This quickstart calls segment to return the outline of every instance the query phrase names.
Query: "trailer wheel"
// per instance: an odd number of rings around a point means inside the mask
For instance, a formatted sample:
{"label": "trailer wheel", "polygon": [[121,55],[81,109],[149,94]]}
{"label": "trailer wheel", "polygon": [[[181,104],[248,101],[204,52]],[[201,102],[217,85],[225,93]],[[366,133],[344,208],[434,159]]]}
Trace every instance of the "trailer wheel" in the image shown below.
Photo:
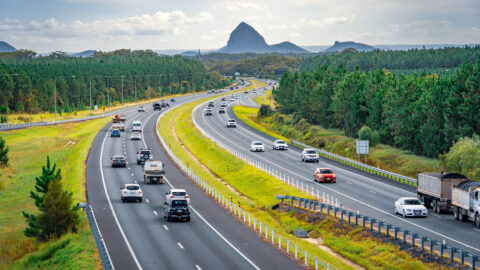
{"label": "trailer wheel", "polygon": [[437,201],[435,200],[433,200],[431,204],[433,212],[436,212],[437,205]]}
{"label": "trailer wheel", "polygon": [[436,209],[435,209],[437,213],[441,213],[441,208],[439,203],[436,204]]}
{"label": "trailer wheel", "polygon": [[459,215],[458,216],[460,221],[465,221],[465,216],[463,212],[463,209],[459,209],[459,213],[458,211]]}
{"label": "trailer wheel", "polygon": [[458,211],[459,211],[458,207],[455,206],[453,212],[455,221],[456,220],[460,219],[459,218],[459,214]]}
{"label": "trailer wheel", "polygon": [[480,215],[477,213],[475,216],[475,223],[476,227],[480,228]]}

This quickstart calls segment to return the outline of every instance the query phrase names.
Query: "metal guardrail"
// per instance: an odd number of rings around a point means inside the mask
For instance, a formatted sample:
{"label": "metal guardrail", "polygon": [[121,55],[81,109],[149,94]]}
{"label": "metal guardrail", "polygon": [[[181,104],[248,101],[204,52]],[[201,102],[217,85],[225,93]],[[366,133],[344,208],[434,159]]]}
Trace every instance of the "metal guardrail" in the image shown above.
{"label": "metal guardrail", "polygon": [[283,203],[287,200],[293,205],[298,201],[298,206],[314,211],[319,211],[326,214],[328,216],[333,216],[349,223],[361,226],[370,230],[383,234],[396,240],[400,240],[404,244],[408,243],[414,246],[420,247],[422,251],[427,250],[431,253],[438,253],[441,258],[447,256],[452,261],[458,259],[463,266],[466,263],[465,258],[471,258],[470,263],[471,269],[477,269],[477,262],[480,262],[480,258],[477,256],[468,252],[452,246],[444,244],[440,241],[435,240],[418,234],[397,226],[392,225],[383,221],[376,219],[332,205],[327,204],[317,201],[299,197],[284,195],[277,195],[275,198]]}
{"label": "metal guardrail", "polygon": [[310,148],[316,150],[319,154],[321,156],[328,159],[333,160],[346,165],[366,172],[399,182],[407,185],[416,186],[416,179],[394,173],[388,171],[355,161],[341,156],[337,155],[331,153],[302,143],[294,140],[290,139],[291,143],[299,146],[303,148]]}
{"label": "metal guardrail", "polygon": [[44,126],[48,124],[49,123],[45,121],[42,121],[38,122],[34,122],[18,124],[14,124],[8,123],[4,124],[0,124],[0,131],[2,130],[17,129],[30,127],[37,126]]}
{"label": "metal guardrail", "polygon": [[107,270],[113,270],[114,268],[103,238],[97,224],[92,207],[91,207],[88,203],[86,208],[85,208],[89,222],[99,253],[99,255],[102,261],[103,268]]}
{"label": "metal guardrail", "polygon": [[[224,195],[211,186],[197,175],[180,160],[170,149],[159,133],[158,128],[156,128],[157,139],[158,139],[168,155],[172,160],[184,174],[188,178],[204,191],[208,195],[215,200],[236,218],[246,226],[256,232],[259,237],[263,238],[279,249],[285,250],[287,254],[294,256],[297,262],[304,263],[305,266],[315,267],[316,270],[321,269],[335,269],[334,267],[315,256],[300,248],[298,244],[290,240],[267,225],[258,220],[239,205],[234,203],[232,198]],[[157,127],[160,120],[167,111],[164,111],[157,120],[156,127]]]}

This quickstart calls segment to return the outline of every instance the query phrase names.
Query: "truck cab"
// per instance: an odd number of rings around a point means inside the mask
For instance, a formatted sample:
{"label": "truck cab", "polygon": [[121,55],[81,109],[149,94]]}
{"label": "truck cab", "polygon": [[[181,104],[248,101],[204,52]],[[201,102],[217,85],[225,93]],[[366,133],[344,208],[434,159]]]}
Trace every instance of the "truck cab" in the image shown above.
{"label": "truck cab", "polygon": [[459,184],[453,188],[452,193],[452,201],[454,218],[457,220],[464,221],[469,220],[474,222],[476,227],[480,228],[480,182],[472,181],[466,181]]}
{"label": "truck cab", "polygon": [[162,184],[163,184],[165,174],[164,165],[161,161],[151,160],[150,160],[145,162],[144,167],[144,180],[145,184],[157,183]]}

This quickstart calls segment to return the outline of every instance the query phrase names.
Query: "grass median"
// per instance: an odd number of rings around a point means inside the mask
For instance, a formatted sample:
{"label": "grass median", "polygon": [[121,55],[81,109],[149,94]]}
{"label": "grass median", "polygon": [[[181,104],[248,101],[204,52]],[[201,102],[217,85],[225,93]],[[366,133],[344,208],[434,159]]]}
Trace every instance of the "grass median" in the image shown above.
{"label": "grass median", "polygon": [[10,150],[9,156],[10,158],[9,167],[0,168],[0,269],[36,269],[40,268],[51,269],[102,269],[101,261],[85,213],[80,212],[80,226],[77,234],[70,233],[57,240],[41,243],[23,235],[23,229],[27,226],[21,211],[35,212],[36,208],[29,194],[35,187],[35,178],[41,174],[41,170],[46,161],[46,156],[49,155],[52,162],[55,162],[62,172],[62,181],[65,189],[73,193],[73,203],[86,202],[85,179],[86,160],[91,143],[102,127],[110,121],[110,118],[93,120],[79,123],[70,123],[52,126],[30,128],[5,132],[0,132],[0,136],[5,139]]}
{"label": "grass median", "polygon": [[[368,269],[400,269],[427,269],[438,266],[434,264],[425,264],[416,259],[396,245],[373,238],[364,236],[361,230],[343,231],[338,231],[338,220],[330,218],[318,223],[313,223],[298,216],[291,212],[281,213],[270,208],[278,202],[274,196],[278,194],[285,194],[304,197],[310,197],[299,191],[246,163],[219,147],[196,129],[192,120],[192,111],[194,107],[209,99],[205,99],[176,108],[164,116],[159,123],[158,129],[163,138],[172,151],[199,176],[220,192],[228,196],[263,223],[274,229],[284,237],[296,242],[303,249],[338,269],[352,269],[359,265]],[[339,259],[329,251],[319,248],[317,244],[295,238],[292,234],[293,230],[300,227],[314,235],[320,235],[323,240],[323,244],[354,263],[349,263]]]}

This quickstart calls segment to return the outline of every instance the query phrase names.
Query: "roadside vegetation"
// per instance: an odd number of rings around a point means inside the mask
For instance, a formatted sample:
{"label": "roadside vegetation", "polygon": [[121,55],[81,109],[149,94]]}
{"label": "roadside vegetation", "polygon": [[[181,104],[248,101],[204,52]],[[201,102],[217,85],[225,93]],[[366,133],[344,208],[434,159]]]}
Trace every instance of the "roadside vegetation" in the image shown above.
{"label": "roadside vegetation", "polygon": [[61,174],[63,189],[72,193],[71,197],[74,206],[79,202],[86,202],[85,191],[85,163],[91,143],[101,128],[107,123],[110,119],[99,119],[80,123],[69,123],[53,126],[30,128],[5,132],[0,132],[10,150],[9,154],[10,160],[8,166],[0,167],[0,182],[4,188],[0,192],[0,269],[102,269],[101,261],[85,213],[79,212],[79,221],[76,233],[67,233],[59,238],[44,242],[23,235],[27,224],[23,215],[23,211],[37,215],[40,214],[30,196],[30,191],[35,190],[36,177],[42,176],[42,168],[48,155],[51,161],[57,163],[57,168],[61,168]]}
{"label": "roadside vegetation", "polygon": [[[313,224],[304,220],[291,212],[279,212],[270,208],[279,202],[274,197],[278,194],[285,194],[310,198],[310,196],[251,166],[222,149],[199,132],[195,127],[192,120],[192,111],[195,106],[209,99],[204,99],[174,109],[163,116],[157,127],[162,137],[173,152],[199,176],[209,184],[253,215],[264,224],[268,224],[269,228],[273,228],[285,238],[295,241],[303,249],[329,263],[337,269],[353,269],[356,264],[369,269],[383,268],[388,269],[398,269],[402,267],[406,269],[423,269],[440,268],[439,265],[423,263],[393,244],[383,242],[360,234],[357,229],[350,232],[336,230],[335,226],[328,225],[338,221],[329,218],[322,224]],[[296,228],[303,228],[313,237],[317,238],[321,236],[324,240],[324,244],[355,263],[348,263],[337,258],[330,252],[320,248],[316,244],[296,238],[292,233]]]}

